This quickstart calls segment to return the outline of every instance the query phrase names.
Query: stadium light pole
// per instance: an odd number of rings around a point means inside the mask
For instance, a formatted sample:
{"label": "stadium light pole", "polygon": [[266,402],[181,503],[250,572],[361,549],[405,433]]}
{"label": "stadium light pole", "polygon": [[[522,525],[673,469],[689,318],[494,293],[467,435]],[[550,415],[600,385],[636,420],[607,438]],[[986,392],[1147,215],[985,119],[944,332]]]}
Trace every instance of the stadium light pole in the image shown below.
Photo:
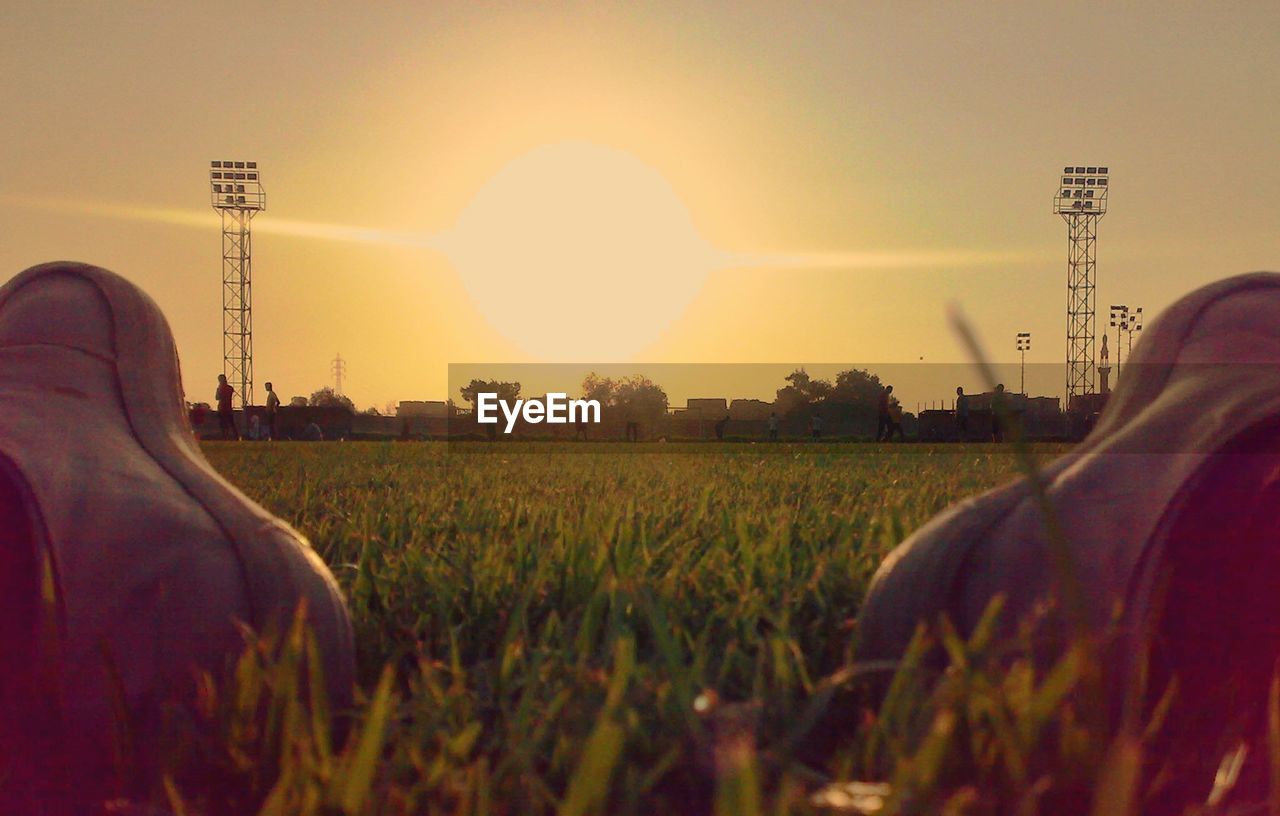
{"label": "stadium light pole", "polygon": [[1119,377],[1122,353],[1122,327],[1128,314],[1128,306],[1112,304],[1110,308],[1110,326],[1117,329],[1116,358],[1115,368],[1117,381],[1118,382]]}
{"label": "stadium light pole", "polygon": [[1127,334],[1127,352],[1132,354],[1132,337],[1135,332],[1141,333],[1143,325],[1143,311],[1142,307],[1137,307],[1135,311],[1130,315],[1129,326]]}
{"label": "stadium light pole", "polygon": [[252,299],[251,220],[259,212],[265,210],[266,199],[256,161],[213,160],[210,164],[211,206],[220,213],[222,225],[222,277],[224,373],[229,382],[239,385],[236,389],[241,409],[253,403]]}
{"label": "stadium light pole", "polygon": [[1104,166],[1066,166],[1063,171],[1053,202],[1054,212],[1060,215],[1068,225],[1067,338],[1066,407],[1070,412],[1073,398],[1093,392],[1096,369],[1094,342],[1096,305],[1095,260],[1097,221],[1106,213],[1109,187],[1109,168]]}
{"label": "stadium light pole", "polygon": [[1031,334],[1028,332],[1019,332],[1016,337],[1017,343],[1017,349],[1021,354],[1021,382],[1020,393],[1026,396],[1025,381],[1025,357],[1026,353],[1031,347]]}
{"label": "stadium light pole", "polygon": [[1130,354],[1132,351],[1132,337],[1134,333],[1142,331],[1143,313],[1141,306],[1131,311],[1128,305],[1111,305],[1110,326],[1117,328],[1116,369],[1116,378],[1118,383],[1121,354],[1121,340],[1127,340],[1125,348]]}

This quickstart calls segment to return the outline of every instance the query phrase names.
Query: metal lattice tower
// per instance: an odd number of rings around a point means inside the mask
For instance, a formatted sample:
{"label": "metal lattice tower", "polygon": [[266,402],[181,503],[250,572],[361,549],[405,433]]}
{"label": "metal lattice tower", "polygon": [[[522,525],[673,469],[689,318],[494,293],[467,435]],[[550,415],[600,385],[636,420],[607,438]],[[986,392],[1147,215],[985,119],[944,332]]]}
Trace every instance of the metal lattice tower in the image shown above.
{"label": "metal lattice tower", "polygon": [[331,363],[331,368],[335,381],[335,387],[334,392],[336,396],[343,396],[343,387],[342,383],[346,372],[346,361],[341,358],[339,352]]}
{"label": "metal lattice tower", "polygon": [[1106,213],[1109,184],[1109,168],[1094,166],[1069,166],[1064,168],[1060,186],[1054,198],[1054,212],[1062,216],[1068,226],[1067,335],[1066,408],[1070,410],[1075,397],[1095,392],[1096,245],[1097,221]]}
{"label": "metal lattice tower", "polygon": [[211,204],[220,213],[222,221],[222,276],[224,373],[236,392],[236,400],[240,408],[253,404],[252,291],[252,241],[250,227],[253,216],[265,209],[265,192],[262,187],[256,161],[211,161]]}

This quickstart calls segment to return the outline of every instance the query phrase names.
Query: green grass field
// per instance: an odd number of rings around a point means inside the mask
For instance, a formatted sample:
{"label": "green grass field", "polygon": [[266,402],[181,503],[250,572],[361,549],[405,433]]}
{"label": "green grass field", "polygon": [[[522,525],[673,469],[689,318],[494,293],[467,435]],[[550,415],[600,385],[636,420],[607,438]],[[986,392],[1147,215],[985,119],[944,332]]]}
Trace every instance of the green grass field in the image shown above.
{"label": "green grass field", "polygon": [[[349,600],[358,642],[361,694],[345,746],[326,746],[317,726],[277,699],[274,726],[254,732],[241,714],[224,712],[223,741],[210,749],[229,775],[221,792],[168,790],[167,801],[284,813],[805,813],[818,807],[812,793],[831,781],[893,780],[892,810],[1002,811],[1013,799],[1045,794],[1031,766],[1065,689],[1044,689],[1026,666],[990,687],[952,690],[967,705],[986,699],[1003,719],[920,696],[877,718],[858,706],[853,627],[869,580],[883,555],[943,506],[1018,476],[1014,455],[991,447],[831,445],[668,445],[210,444],[205,449],[213,464],[246,493],[305,533],[338,578]],[[295,696],[288,654],[276,665],[259,653],[236,683],[263,686],[263,699]],[[1053,744],[1048,763],[1065,751],[1087,749]],[[1085,758],[1075,768],[1088,775],[1097,764]]]}

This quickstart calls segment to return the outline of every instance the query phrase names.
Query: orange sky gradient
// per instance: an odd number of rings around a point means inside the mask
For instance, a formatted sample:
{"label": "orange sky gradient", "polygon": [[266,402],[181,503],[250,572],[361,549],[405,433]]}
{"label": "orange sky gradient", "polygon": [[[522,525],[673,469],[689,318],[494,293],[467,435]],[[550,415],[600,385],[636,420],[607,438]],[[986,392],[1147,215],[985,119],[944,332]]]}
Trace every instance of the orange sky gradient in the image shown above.
{"label": "orange sky gradient", "polygon": [[2,31],[0,281],[35,263],[70,258],[109,267],[143,286],[165,309],[177,337],[189,399],[210,399],[221,366],[220,237],[207,192],[209,159],[256,159],[263,173],[269,209],[254,222],[255,374],[287,399],[332,383],[328,363],[338,351],[348,363],[346,390],[359,407],[446,396],[449,363],[496,361],[783,363],[957,362],[965,358],[945,315],[958,302],[996,358],[1012,362],[1015,332],[1034,333],[1029,363],[1061,363],[1065,355],[1066,228],[1049,206],[1063,164],[1109,164],[1113,175],[1110,210],[1098,229],[1099,329],[1112,301],[1144,306],[1149,317],[1193,287],[1233,273],[1280,266],[1275,214],[1280,188],[1275,142],[1280,118],[1280,4],[1203,4],[704,3],[598,4],[433,2],[365,9],[335,4],[9,5]]}

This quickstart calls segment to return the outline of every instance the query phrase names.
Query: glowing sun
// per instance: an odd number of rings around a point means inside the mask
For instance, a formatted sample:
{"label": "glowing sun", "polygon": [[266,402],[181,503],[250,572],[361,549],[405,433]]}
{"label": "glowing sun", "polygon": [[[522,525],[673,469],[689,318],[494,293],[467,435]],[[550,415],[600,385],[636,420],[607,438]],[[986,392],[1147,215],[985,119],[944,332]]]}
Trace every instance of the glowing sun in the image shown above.
{"label": "glowing sun", "polygon": [[448,255],[481,312],[494,326],[532,356],[551,361],[595,362],[624,359],[653,342],[670,322],[680,315],[701,287],[708,272],[728,259],[699,236],[683,203],[659,172],[628,152],[584,142],[566,142],[538,148],[508,163],[478,191],[451,231],[439,237],[438,246]]}

